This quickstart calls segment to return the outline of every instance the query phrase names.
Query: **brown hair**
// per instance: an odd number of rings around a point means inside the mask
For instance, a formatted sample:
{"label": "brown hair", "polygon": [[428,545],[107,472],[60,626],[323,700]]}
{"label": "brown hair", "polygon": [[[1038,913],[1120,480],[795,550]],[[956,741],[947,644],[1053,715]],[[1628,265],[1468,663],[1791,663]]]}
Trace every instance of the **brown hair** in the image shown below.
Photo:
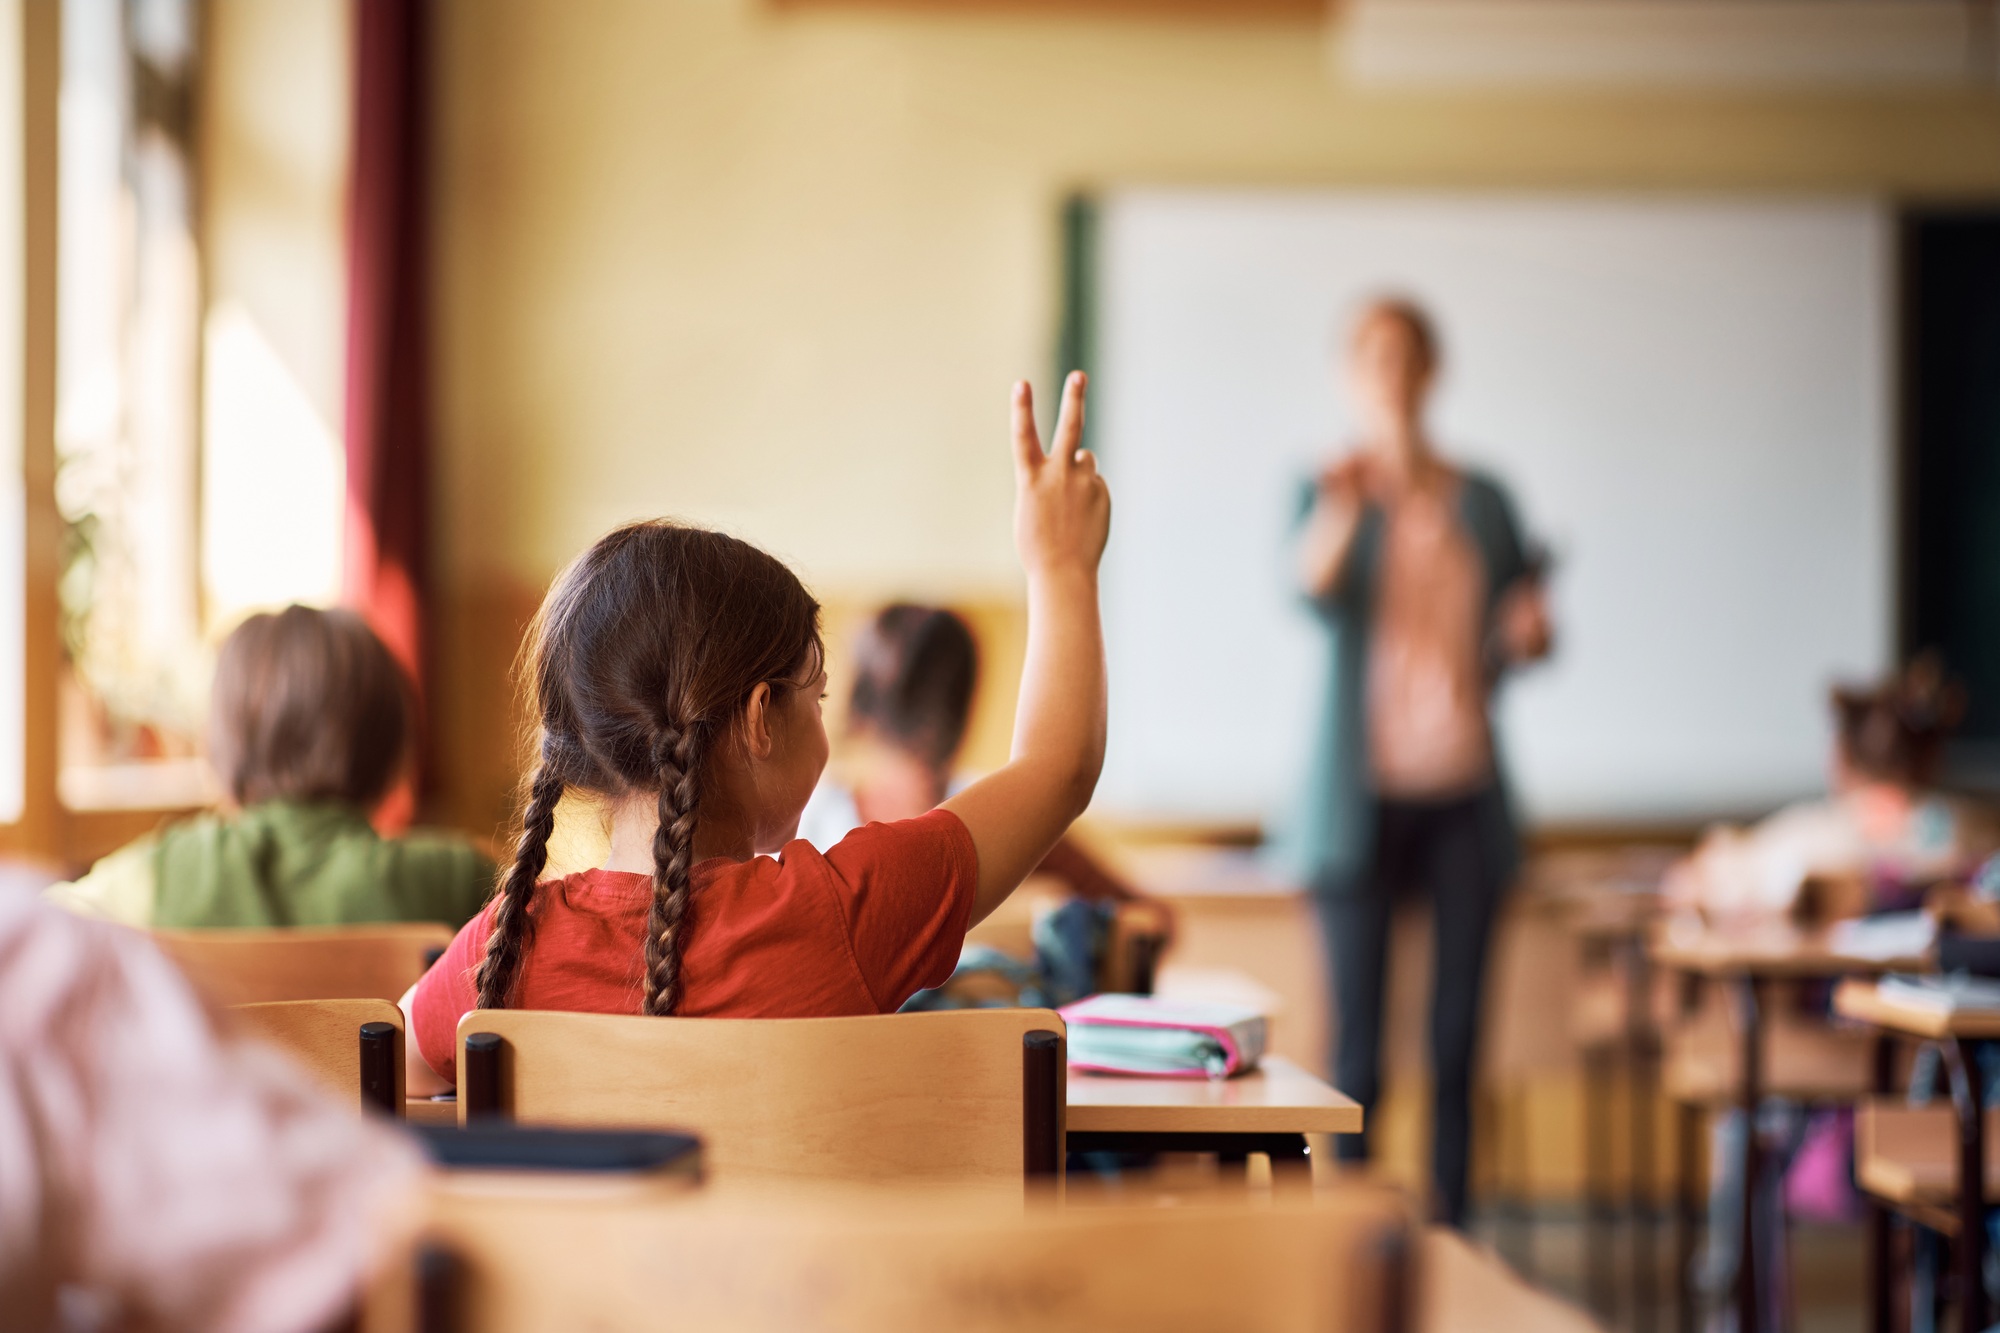
{"label": "brown hair", "polygon": [[411,704],[407,679],[387,648],[357,613],[292,605],[280,612],[253,615],[232,632],[221,647],[212,689],[209,729],[209,758],[232,799],[243,807],[275,799],[342,802],[367,811],[383,798],[407,755]]}
{"label": "brown hair", "polygon": [[475,976],[480,1007],[505,1008],[530,933],[528,906],[546,861],[556,805],[570,787],[615,798],[655,792],[660,823],[654,841],[653,900],[646,941],[644,1013],[670,1015],[681,996],[680,961],[687,925],[694,838],[707,762],[760,683],[782,692],[817,674],[821,648],[817,604],[787,567],[769,555],[733,537],[663,521],[634,523],[607,534],[568,567],[551,587],[529,632],[521,675],[537,729],[538,763],[525,785],[525,810],[513,861],[502,876],[485,954]]}
{"label": "brown hair", "polygon": [[1435,323],[1425,309],[1412,298],[1402,295],[1386,294],[1373,298],[1364,304],[1349,333],[1350,342],[1358,342],[1364,332],[1378,320],[1390,320],[1403,327],[1427,372],[1437,370],[1442,357],[1442,347]]}
{"label": "brown hair", "polygon": [[1832,692],[1841,754],[1850,768],[1868,779],[1916,788],[1932,783],[1941,763],[1944,744],[1964,714],[1966,700],[1963,688],[1947,678],[1939,657],[1928,652],[1913,659],[1905,669],[1874,688],[1836,687]]}
{"label": "brown hair", "polygon": [[881,610],[858,637],[855,654],[855,677],[849,704],[849,724],[898,746],[937,771],[947,767],[963,741],[979,670],[977,645],[969,626],[958,614],[946,609],[898,602]]}

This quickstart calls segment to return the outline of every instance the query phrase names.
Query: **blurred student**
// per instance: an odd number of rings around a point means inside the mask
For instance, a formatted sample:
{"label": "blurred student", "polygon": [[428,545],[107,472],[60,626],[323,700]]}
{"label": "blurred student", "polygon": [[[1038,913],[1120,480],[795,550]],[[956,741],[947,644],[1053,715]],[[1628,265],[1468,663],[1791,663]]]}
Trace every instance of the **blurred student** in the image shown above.
{"label": "blurred student", "polygon": [[[820,706],[826,684],[816,602],[784,564],[734,537],[664,522],[630,524],[605,536],[558,577],[532,627],[527,674],[541,735],[515,859],[494,902],[467,925],[405,1000],[416,1050],[442,1080],[454,1078],[456,1025],[470,1009],[512,1007],[658,1015],[803,1017],[884,1013],[950,976],[968,927],[989,915],[1038,864],[1088,802],[1102,763],[1106,701],[1096,573],[1108,531],[1109,496],[1080,440],[1085,384],[1069,377],[1051,453],[1044,457],[1025,383],[1013,392],[1017,549],[1027,572],[1028,640],[1011,761],[922,816],[855,830],[824,854],[796,837],[801,815],[829,756]],[[610,854],[602,868],[540,883],[557,803],[571,786],[602,797],[611,805]]]}
{"label": "blurred student", "polygon": [[[819,783],[801,818],[799,835],[824,853],[864,824],[912,819],[938,806],[964,783],[954,779],[979,680],[978,650],[972,630],[960,616],[945,608],[899,603],[881,609],[857,637],[846,720],[845,760]],[[1166,906],[1139,893],[1067,835],[1058,840],[1035,872],[1058,880],[1077,898],[1148,903],[1165,927],[1171,919]]]}
{"label": "blurred student", "polygon": [[223,643],[212,687],[208,756],[229,797],[225,808],[170,824],[101,859],[85,877],[49,890],[51,899],[76,911],[142,927],[278,927],[398,921],[436,921],[458,926],[473,916],[492,890],[496,869],[464,838],[432,832],[382,838],[368,820],[402,771],[410,745],[410,696],[405,676],[388,650],[357,614],[296,606],[246,619]]}
{"label": "blurred student", "polygon": [[[1428,315],[1408,301],[1384,299],[1367,307],[1350,336],[1346,369],[1362,432],[1357,446],[1325,467],[1307,497],[1299,550],[1302,586],[1329,633],[1331,677],[1305,812],[1306,852],[1327,943],[1336,1003],[1335,1084],[1373,1114],[1379,1091],[1384,968],[1393,903],[1400,893],[1422,887],[1435,903],[1435,974],[1432,1019],[1434,1211],[1453,1226],[1464,1223],[1471,1078],[1490,934],[1499,903],[1517,868],[1518,839],[1504,788],[1489,710],[1496,683],[1508,667],[1544,656],[1552,636],[1539,573],[1525,548],[1511,500],[1497,481],[1441,458],[1425,426],[1425,406],[1439,366],[1438,342]],[[1366,1160],[1366,1134],[1334,1139],[1342,1160]]]}
{"label": "blurred student", "polygon": [[1925,656],[1877,687],[1835,689],[1831,700],[1836,722],[1828,795],[1788,806],[1748,829],[1723,825],[1710,831],[1693,854],[1670,870],[1664,886],[1670,901],[1722,920],[1788,915],[1812,881],[1846,882],[1860,889],[1846,913],[1915,905],[1922,891],[1947,879],[1963,877],[1995,843],[1990,823],[1977,808],[1934,788],[1944,744],[1965,710],[1962,690],[1946,680],[1936,658]]}
{"label": "blurred student", "polygon": [[[1810,885],[1829,895],[1818,914],[1840,916],[1915,907],[1932,887],[1967,875],[1995,845],[1993,829],[1981,810],[1935,789],[1944,744],[1964,712],[1964,692],[1946,679],[1936,658],[1924,656],[1876,687],[1835,689],[1830,697],[1836,723],[1827,797],[1793,803],[1748,829],[1723,826],[1711,830],[1692,854],[1669,870],[1663,887],[1671,905],[1698,911],[1720,927],[1793,917]],[[1760,1216],[1775,1216],[1781,1186],[1794,1212],[1815,1211],[1832,1217],[1851,1210],[1851,1118],[1844,1112],[1810,1118],[1796,1105],[1771,1097],[1759,1111],[1760,1130],[1772,1145],[1766,1177],[1757,1183]],[[1733,1287],[1739,1262],[1746,1122],[1740,1109],[1719,1113],[1713,1123],[1709,1239],[1693,1277],[1698,1287],[1717,1298]],[[1777,1256],[1775,1235],[1767,1228],[1758,1235],[1760,1266],[1768,1273]]]}
{"label": "blurred student", "polygon": [[277,1051],[223,1033],[175,967],[144,936],[57,910],[23,891],[0,891],[0,1330],[181,1330],[192,1333],[307,1333],[332,1327],[353,1306],[371,1264],[409,1232],[420,1164],[402,1137],[333,1101]]}

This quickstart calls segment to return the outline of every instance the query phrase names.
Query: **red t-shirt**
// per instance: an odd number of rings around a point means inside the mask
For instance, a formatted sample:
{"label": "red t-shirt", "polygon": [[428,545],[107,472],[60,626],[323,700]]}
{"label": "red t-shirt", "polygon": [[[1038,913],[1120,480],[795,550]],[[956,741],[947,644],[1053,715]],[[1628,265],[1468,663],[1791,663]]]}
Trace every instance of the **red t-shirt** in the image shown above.
{"label": "red t-shirt", "polygon": [[[892,1013],[915,991],[943,984],[956,964],[968,925],[979,870],[971,835],[957,816],[940,809],[915,819],[857,829],[823,855],[803,840],[791,842],[776,858],[710,859],[695,866],[683,939],[681,1016],[810,1017]],[[517,972],[511,1008],[615,1013],[639,1013],[644,993],[644,944],[653,884],[646,874],[590,870],[539,885],[528,909],[534,930]],[[491,931],[492,902],[467,924],[419,983],[412,1001],[413,1035],[425,1060],[443,1077],[454,1080],[457,1024],[476,1004],[474,974]]]}

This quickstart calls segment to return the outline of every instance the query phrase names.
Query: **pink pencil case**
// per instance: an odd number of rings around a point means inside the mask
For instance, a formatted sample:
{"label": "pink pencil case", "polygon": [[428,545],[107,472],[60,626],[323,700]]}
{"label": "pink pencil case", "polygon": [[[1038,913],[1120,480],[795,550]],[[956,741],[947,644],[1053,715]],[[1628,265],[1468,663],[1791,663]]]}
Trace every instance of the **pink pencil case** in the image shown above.
{"label": "pink pencil case", "polygon": [[1210,1002],[1178,1001],[1123,994],[1099,994],[1060,1009],[1068,1027],[1068,1058],[1071,1068],[1106,1073],[1160,1077],[1221,1079],[1255,1068],[1265,1049],[1267,1025],[1265,1015],[1244,1007]]}

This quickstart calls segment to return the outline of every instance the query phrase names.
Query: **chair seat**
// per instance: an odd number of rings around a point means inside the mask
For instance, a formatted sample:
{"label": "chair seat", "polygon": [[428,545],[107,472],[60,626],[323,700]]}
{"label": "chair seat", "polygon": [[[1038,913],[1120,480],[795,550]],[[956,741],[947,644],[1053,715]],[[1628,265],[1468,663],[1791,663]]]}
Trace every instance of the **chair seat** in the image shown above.
{"label": "chair seat", "polygon": [[[1926,1205],[1947,1206],[1955,1202],[1960,1181],[1957,1116],[1949,1104],[1912,1107],[1885,1098],[1861,1102],[1856,1111],[1856,1180],[1865,1191],[1888,1203],[1906,1207]],[[1985,1134],[1987,1198],[2000,1197],[2000,1108],[1988,1109]]]}

